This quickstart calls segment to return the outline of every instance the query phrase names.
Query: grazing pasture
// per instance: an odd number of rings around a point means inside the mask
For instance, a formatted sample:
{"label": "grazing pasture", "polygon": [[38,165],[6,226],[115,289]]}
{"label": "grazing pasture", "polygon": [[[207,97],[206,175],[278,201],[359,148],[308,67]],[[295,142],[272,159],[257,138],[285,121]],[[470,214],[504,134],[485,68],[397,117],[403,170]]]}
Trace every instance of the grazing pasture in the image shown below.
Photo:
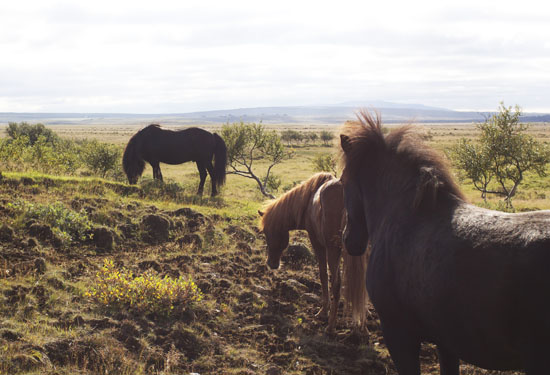
{"label": "grazing pasture", "polygon": [[[266,245],[264,235],[259,231],[257,210],[265,205],[264,199],[252,180],[229,174],[218,197],[198,197],[196,193],[199,175],[193,163],[178,165],[161,165],[165,184],[154,182],[151,168],[147,166],[138,186],[87,176],[57,176],[55,172],[47,173],[2,171],[0,182],[0,374],[308,374],[396,374],[383,340],[376,314],[367,321],[370,337],[353,332],[353,323],[340,308],[334,334],[325,333],[327,320],[315,316],[321,305],[321,287],[317,265],[305,231],[292,232],[279,269],[271,271],[266,265]],[[308,143],[290,143],[295,156],[272,170],[282,180],[277,197],[316,173],[313,162],[317,156],[335,151],[318,140]],[[93,139],[118,145],[122,149],[132,135],[145,124],[133,126],[106,126],[47,125],[64,139]],[[528,178],[513,203],[517,210],[550,208],[550,184],[548,178]],[[460,137],[475,137],[475,126],[466,124],[424,125],[425,139],[442,152]],[[422,374],[438,374],[436,348],[425,344],[421,350]],[[338,131],[339,127],[319,126],[265,125],[269,128],[319,133],[323,130]],[[550,141],[550,125],[534,124],[530,130],[539,140]],[[460,185],[470,201],[479,205],[481,198],[466,182]],[[461,374],[501,374],[462,365]],[[221,126],[201,126],[211,132],[219,131]],[[496,207],[499,201],[493,199],[488,203]],[[0,138],[5,135],[0,126]]]}

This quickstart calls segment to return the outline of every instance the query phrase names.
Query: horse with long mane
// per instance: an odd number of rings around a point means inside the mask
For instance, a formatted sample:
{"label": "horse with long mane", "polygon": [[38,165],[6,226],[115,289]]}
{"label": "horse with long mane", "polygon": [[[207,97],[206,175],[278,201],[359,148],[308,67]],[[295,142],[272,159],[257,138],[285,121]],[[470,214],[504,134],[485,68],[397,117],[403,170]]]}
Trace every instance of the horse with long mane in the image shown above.
{"label": "horse with long mane", "polygon": [[[328,332],[333,331],[335,327],[340,296],[341,283],[340,266],[342,255],[342,233],[344,214],[344,206],[342,186],[338,180],[328,173],[318,173],[272,202],[265,208],[265,212],[259,212],[261,216],[260,228],[266,236],[268,254],[267,263],[271,269],[275,269],[279,267],[281,256],[289,241],[289,230],[306,229],[318,262],[322,293],[322,307],[317,315],[324,318],[328,317]],[[344,252],[344,297],[351,306],[352,317],[357,326],[364,327],[366,319],[368,298],[365,287],[366,255],[359,259],[351,257]],[[332,302],[329,294],[327,264],[330,271],[330,289],[332,297]]]}
{"label": "horse with long mane", "polygon": [[370,298],[379,316],[385,341],[399,374],[420,374],[419,353],[421,342],[428,341],[437,344],[441,374],[459,375],[459,359],[483,368],[498,370],[525,370],[528,375],[549,373],[550,365],[550,279],[550,211],[509,214],[481,208],[468,204],[454,181],[443,157],[425,144],[411,126],[399,128],[384,137],[379,116],[361,112],[358,123],[346,125],[340,137],[345,167],[341,179],[344,187],[347,222],[343,237],[346,248],[351,255],[362,255],[369,239],[372,247],[366,283]]}
{"label": "horse with long mane", "polygon": [[[211,176],[212,196],[216,195],[219,187],[225,183],[227,158],[227,151],[225,143],[222,138],[218,135],[199,128],[190,128],[176,131],[162,128],[157,124],[151,124],[140,130],[130,138],[123,155],[123,167],[130,184],[135,184],[142,174],[145,167],[145,162],[149,163],[153,169],[153,175],[155,179],[163,180],[159,163],[174,164],[179,164],[191,161],[196,162],[200,177],[198,194],[202,195],[207,173]],[[214,158],[214,164],[211,163]]]}

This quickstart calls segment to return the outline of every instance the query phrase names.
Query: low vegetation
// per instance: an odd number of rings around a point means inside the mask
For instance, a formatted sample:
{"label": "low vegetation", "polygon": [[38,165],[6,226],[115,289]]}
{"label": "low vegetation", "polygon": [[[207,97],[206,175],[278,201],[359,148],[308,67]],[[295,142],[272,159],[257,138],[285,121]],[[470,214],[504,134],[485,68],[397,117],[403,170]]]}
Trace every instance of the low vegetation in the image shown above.
{"label": "low vegetation", "polygon": [[[58,161],[36,165],[31,156],[36,144],[57,158],[62,142],[79,150],[89,142],[64,136],[36,137],[33,144],[28,133],[0,139],[0,218],[0,374],[191,374],[357,374],[396,374],[384,343],[375,313],[367,323],[370,335],[354,332],[350,321],[341,315],[334,335],[325,334],[326,322],[314,316],[319,306],[320,286],[317,267],[310,254],[307,236],[301,232],[293,233],[279,271],[266,268],[265,240],[257,228],[257,212],[265,199],[255,180],[231,174],[220,197],[197,197],[198,172],[192,163],[176,166],[163,166],[165,184],[154,181],[149,167],[139,185],[131,186],[116,180],[115,166],[107,172],[89,167],[78,157],[73,167],[62,170]],[[281,182],[266,191],[276,195],[311,176],[317,168],[333,168],[335,159],[321,140],[307,144],[281,141],[284,151],[293,155],[272,166]],[[513,201],[516,210],[548,208],[548,179],[528,172]],[[451,127],[432,127],[433,144],[444,150],[456,142],[457,134],[474,140],[480,132],[474,127]],[[423,374],[438,374],[436,349],[428,345],[422,348]],[[256,176],[263,176],[273,162],[266,158],[253,158],[252,170]],[[482,203],[479,193],[471,183],[464,181],[463,188],[472,201]],[[526,131],[542,140],[550,133],[545,125],[536,125]],[[464,365],[460,371],[467,374],[496,374]],[[96,145],[122,149],[123,143],[112,144],[107,138],[101,138]],[[487,206],[496,206],[501,198],[487,197]],[[14,154],[6,153],[6,147],[12,147]]]}
{"label": "low vegetation", "polygon": [[193,280],[182,276],[175,278],[166,275],[162,278],[155,270],[148,270],[139,276],[124,267],[116,267],[112,259],[105,259],[103,266],[97,273],[92,285],[84,295],[99,305],[117,311],[131,311],[142,314],[152,314],[169,315],[192,307],[193,303],[201,301],[203,297],[201,292]]}

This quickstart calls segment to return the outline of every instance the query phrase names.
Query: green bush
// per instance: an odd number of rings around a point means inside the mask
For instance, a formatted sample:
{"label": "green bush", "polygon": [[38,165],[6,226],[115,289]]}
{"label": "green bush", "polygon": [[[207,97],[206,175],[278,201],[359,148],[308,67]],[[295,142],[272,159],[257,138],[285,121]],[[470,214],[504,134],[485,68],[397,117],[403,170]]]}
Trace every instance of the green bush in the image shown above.
{"label": "green bush", "polygon": [[117,168],[120,169],[121,151],[120,147],[115,145],[101,142],[94,140],[83,142],[81,149],[82,162],[89,170],[103,178],[105,178],[109,173],[116,174]]}
{"label": "green bush", "polygon": [[19,138],[23,136],[27,137],[28,144],[32,146],[42,137],[45,141],[47,143],[52,145],[56,143],[60,140],[57,134],[40,123],[32,125],[25,122],[19,124],[14,122],[10,122],[7,127],[6,131],[9,137],[15,139]]}
{"label": "green bush", "polygon": [[92,223],[84,210],[77,212],[67,208],[63,204],[59,202],[51,204],[45,205],[38,203],[32,203],[22,200],[18,200],[8,204],[8,208],[17,214],[22,215],[22,220],[34,219],[49,225],[54,233],[65,242],[84,241],[91,238]]}

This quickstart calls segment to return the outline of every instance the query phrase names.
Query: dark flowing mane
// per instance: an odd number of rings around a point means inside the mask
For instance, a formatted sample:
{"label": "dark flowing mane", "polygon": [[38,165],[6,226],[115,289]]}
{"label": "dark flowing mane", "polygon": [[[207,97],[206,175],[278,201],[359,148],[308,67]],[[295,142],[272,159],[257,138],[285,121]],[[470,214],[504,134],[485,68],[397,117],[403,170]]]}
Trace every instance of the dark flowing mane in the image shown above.
{"label": "dark flowing mane", "polygon": [[427,200],[433,202],[442,194],[448,196],[450,195],[465,200],[464,196],[454,181],[447,162],[443,155],[427,145],[422,139],[416,128],[412,125],[407,125],[394,130],[384,136],[381,118],[378,112],[374,115],[366,111],[360,111],[357,116],[359,121],[346,123],[343,128],[341,134],[348,138],[351,149],[342,154],[342,159],[348,169],[348,173],[360,173],[360,169],[367,162],[381,164],[393,159],[397,161],[397,165],[393,167],[393,173],[398,174],[397,167],[414,171],[413,181],[410,181],[416,189],[413,206],[418,207],[422,202]]}
{"label": "dark flowing mane", "polygon": [[[276,200],[268,204],[261,219],[260,228],[262,230],[267,227],[276,232],[283,231],[287,231],[290,227],[298,225],[304,222],[304,216],[307,206],[307,202],[311,200],[312,195],[317,191],[319,187],[327,181],[335,178],[330,173],[322,172],[316,174],[280,197]],[[289,223],[289,220],[294,220],[294,223]]]}

